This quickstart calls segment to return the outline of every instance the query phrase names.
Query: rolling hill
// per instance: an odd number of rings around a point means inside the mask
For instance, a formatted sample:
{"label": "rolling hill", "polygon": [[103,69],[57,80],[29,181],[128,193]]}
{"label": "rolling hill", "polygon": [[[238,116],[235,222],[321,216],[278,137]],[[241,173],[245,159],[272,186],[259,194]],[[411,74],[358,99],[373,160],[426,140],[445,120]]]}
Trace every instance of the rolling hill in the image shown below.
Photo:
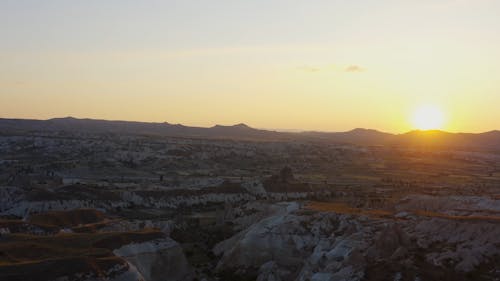
{"label": "rolling hill", "polygon": [[289,141],[296,140],[354,144],[364,145],[403,146],[428,147],[445,147],[500,151],[500,131],[493,131],[482,133],[452,133],[438,130],[424,131],[415,130],[402,134],[392,134],[370,129],[357,128],[346,132],[317,132],[313,131],[299,132],[281,132],[268,130],[256,129],[244,124],[229,126],[218,125],[211,127],[192,127],[179,124],[120,121],[116,121],[89,119],[68,118],[57,118],[46,120],[20,119],[0,119],[0,134],[16,134],[54,132],[114,134],[150,135],[159,136],[205,138],[214,139],[250,140],[255,141]]}

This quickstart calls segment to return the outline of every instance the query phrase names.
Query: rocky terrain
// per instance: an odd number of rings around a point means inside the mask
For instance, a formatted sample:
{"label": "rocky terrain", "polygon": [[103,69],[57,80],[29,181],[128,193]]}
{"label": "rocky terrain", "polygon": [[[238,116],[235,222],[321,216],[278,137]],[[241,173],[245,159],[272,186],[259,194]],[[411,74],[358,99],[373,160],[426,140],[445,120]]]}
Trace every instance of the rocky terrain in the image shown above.
{"label": "rocky terrain", "polygon": [[[169,124],[169,130],[188,132],[183,135],[168,135],[160,125],[150,125],[148,130],[131,133],[145,124],[113,124],[102,122],[80,123],[80,128],[69,126],[76,120],[58,120],[42,125],[28,122],[15,127],[15,121],[3,121],[0,133],[0,280],[260,280],[397,280],[500,280],[500,154],[495,150],[468,148],[447,148],[415,144],[414,140],[396,145],[372,145],[330,140],[324,135],[305,138],[279,134],[264,138],[265,132],[254,132],[242,125],[237,128],[241,137],[230,138],[234,128],[219,128],[198,131]],[[358,131],[351,132],[363,139],[374,132]],[[192,136],[200,132],[213,136]]]}

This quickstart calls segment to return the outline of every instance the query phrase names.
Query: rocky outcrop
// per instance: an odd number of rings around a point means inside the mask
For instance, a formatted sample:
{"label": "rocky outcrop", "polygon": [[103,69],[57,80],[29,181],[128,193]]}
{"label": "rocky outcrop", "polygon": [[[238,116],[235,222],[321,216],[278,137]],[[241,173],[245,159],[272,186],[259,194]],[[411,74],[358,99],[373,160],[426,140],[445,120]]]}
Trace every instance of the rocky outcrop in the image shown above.
{"label": "rocky outcrop", "polygon": [[212,251],[221,257],[217,267],[218,272],[232,272],[244,276],[254,276],[259,280],[295,280],[299,281],[312,280],[373,280],[405,280],[409,278],[425,280],[468,280],[466,276],[473,274],[495,275],[494,260],[500,255],[500,228],[496,223],[489,221],[458,220],[453,218],[431,218],[415,215],[394,219],[342,214],[331,212],[314,212],[298,209],[289,210],[285,209],[271,214],[230,238],[216,245]]}
{"label": "rocky outcrop", "polygon": [[[230,271],[242,275],[250,276],[255,275],[258,280],[360,280],[362,273],[359,268],[363,261],[359,256],[358,250],[366,247],[365,243],[364,230],[355,221],[351,222],[349,217],[330,213],[303,214],[300,210],[290,208],[277,213],[256,223],[245,230],[215,246],[214,253],[222,256],[216,268],[221,272]],[[322,275],[323,271],[330,275]]]}
{"label": "rocky outcrop", "polygon": [[500,228],[499,223],[475,221],[462,221],[450,220],[438,218],[426,219],[417,223],[413,230],[412,235],[416,240],[419,247],[426,250],[426,258],[428,262],[437,266],[451,265],[456,270],[462,272],[468,272],[472,271],[479,265],[492,259],[496,256],[500,255]]}
{"label": "rocky outcrop", "polygon": [[114,254],[125,259],[139,271],[146,281],[175,281],[192,280],[194,276],[193,270],[187,261],[180,245],[170,238],[165,238],[139,243],[134,243],[123,246],[113,251]]}
{"label": "rocky outcrop", "polygon": [[17,206],[24,198],[24,192],[21,188],[8,186],[0,186],[0,212],[5,212],[3,211],[8,210]]}
{"label": "rocky outcrop", "polygon": [[99,231],[104,232],[112,232],[135,231],[139,231],[143,229],[157,229],[166,234],[166,235],[170,235],[171,231],[174,229],[175,225],[174,221],[170,220],[162,221],[164,220],[112,220],[114,221],[109,221],[106,225],[99,229]]}

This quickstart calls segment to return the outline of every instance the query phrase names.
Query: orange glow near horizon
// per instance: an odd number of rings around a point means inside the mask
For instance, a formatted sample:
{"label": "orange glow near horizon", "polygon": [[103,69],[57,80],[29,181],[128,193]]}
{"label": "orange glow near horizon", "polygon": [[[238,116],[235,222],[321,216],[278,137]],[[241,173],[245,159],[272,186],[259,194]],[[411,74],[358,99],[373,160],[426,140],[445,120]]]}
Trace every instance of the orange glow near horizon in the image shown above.
{"label": "orange glow near horizon", "polygon": [[[119,1],[44,1],[26,0],[22,1],[0,1],[0,118],[23,118],[46,119],[68,116],[97,119],[179,123],[189,126],[229,125],[243,123],[255,128],[325,131],[346,131],[356,128],[368,128],[391,133],[403,133],[416,129],[440,129],[448,131],[477,133],[500,129],[500,34],[500,1],[483,0],[403,1],[320,1],[314,5],[304,1],[293,1],[284,6],[283,1]],[[419,104],[434,104],[438,109],[415,109]]]}

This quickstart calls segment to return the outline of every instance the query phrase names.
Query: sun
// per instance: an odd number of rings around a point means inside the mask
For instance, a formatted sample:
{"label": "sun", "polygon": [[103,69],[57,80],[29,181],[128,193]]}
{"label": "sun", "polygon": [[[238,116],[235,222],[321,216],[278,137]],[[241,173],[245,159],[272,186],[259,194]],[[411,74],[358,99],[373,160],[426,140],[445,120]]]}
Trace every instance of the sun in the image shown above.
{"label": "sun", "polygon": [[425,105],[427,106],[422,106],[416,109],[413,115],[412,123],[415,128],[422,130],[431,130],[442,129],[444,122],[444,115],[442,111],[437,106],[429,105]]}

